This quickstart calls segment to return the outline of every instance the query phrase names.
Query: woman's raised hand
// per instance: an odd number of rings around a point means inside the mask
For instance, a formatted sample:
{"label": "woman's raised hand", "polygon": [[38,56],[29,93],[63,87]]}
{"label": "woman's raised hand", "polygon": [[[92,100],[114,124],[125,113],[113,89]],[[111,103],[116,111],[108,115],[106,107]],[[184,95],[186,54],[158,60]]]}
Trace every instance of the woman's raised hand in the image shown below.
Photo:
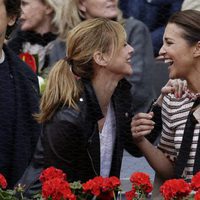
{"label": "woman's raised hand", "polygon": [[149,134],[152,130],[154,127],[155,122],[153,120],[152,122],[153,112],[149,112],[151,113],[139,113],[134,116],[131,123],[131,129],[132,135],[134,139],[135,142],[141,142],[145,135]]}
{"label": "woman's raised hand", "polygon": [[159,105],[163,104],[162,103],[163,97],[168,94],[170,93],[174,94],[176,98],[180,98],[185,92],[187,89],[187,82],[185,80],[177,79],[170,79],[166,84],[161,90],[161,93],[156,102]]}

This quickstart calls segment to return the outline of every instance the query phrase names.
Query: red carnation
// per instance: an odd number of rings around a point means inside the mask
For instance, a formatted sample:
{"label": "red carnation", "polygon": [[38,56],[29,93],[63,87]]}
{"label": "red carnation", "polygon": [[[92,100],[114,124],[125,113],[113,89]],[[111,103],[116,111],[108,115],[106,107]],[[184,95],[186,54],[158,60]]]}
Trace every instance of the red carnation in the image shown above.
{"label": "red carnation", "polygon": [[200,200],[200,190],[198,190],[195,195],[194,198],[196,200]]}
{"label": "red carnation", "polygon": [[137,197],[137,194],[135,188],[131,188],[133,189],[125,193],[125,196],[127,200],[134,200],[132,199]]}
{"label": "red carnation", "polygon": [[196,191],[200,189],[200,172],[199,172],[197,173],[193,176],[193,177],[191,181],[191,185],[192,189]]}
{"label": "red carnation", "polygon": [[7,187],[7,182],[5,178],[1,173],[0,176],[0,187],[4,189]]}
{"label": "red carnation", "polygon": [[149,175],[145,173],[141,172],[136,172],[132,174],[130,180],[136,188],[140,189],[146,194],[150,193],[152,191],[153,187],[151,183]]}
{"label": "red carnation", "polygon": [[19,57],[32,69],[35,74],[37,71],[37,67],[35,57],[27,52],[25,53],[23,53],[19,54]]}
{"label": "red carnation", "polygon": [[171,200],[175,198],[180,198],[187,197],[191,191],[190,185],[185,181],[182,179],[172,179],[164,182],[164,184],[160,187],[160,191],[163,196],[165,200]]}
{"label": "red carnation", "polygon": [[121,185],[120,179],[114,176],[113,176],[108,179],[111,181],[112,185],[113,188],[118,187]]}
{"label": "red carnation", "polygon": [[70,186],[68,182],[62,179],[58,178],[55,178],[44,182],[42,186],[42,196],[45,200],[46,199],[52,198],[52,200],[59,200],[63,199],[70,200],[76,200],[76,198],[74,194],[72,192],[70,188]]}
{"label": "red carnation", "polygon": [[86,194],[88,192],[94,195],[95,196],[99,196],[101,192],[101,187],[103,180],[103,179],[100,175],[99,177],[95,177],[95,178],[88,181],[81,186],[83,186],[83,190]]}
{"label": "red carnation", "polygon": [[57,169],[54,167],[50,167],[42,171],[41,175],[40,176],[40,181],[43,183],[46,181],[56,178],[58,178],[64,180],[66,179],[66,175],[65,172],[64,174],[62,170],[58,169]]}
{"label": "red carnation", "polygon": [[116,177],[112,176],[114,177],[107,178],[109,177],[104,178],[100,176],[99,176],[90,180],[83,184],[83,190],[85,193],[89,193],[97,197],[98,197],[98,199],[108,200],[113,198],[114,193],[113,192],[118,189],[118,187],[120,184],[120,180]]}

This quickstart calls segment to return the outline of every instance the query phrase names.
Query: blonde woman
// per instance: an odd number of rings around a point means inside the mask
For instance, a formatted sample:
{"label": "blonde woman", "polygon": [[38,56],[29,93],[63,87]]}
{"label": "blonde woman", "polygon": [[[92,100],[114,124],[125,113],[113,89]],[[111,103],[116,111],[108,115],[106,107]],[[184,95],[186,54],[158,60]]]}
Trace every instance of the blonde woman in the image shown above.
{"label": "blonde woman", "polygon": [[28,53],[35,56],[37,64],[37,74],[41,76],[46,77],[49,71],[53,64],[57,61],[65,56],[65,42],[62,42],[66,39],[67,29],[66,12],[68,4],[68,1],[64,0],[22,0],[21,5],[21,9],[22,9],[18,31],[12,36],[8,43],[9,47],[13,50],[18,54],[23,53]]}
{"label": "blonde woman", "polygon": [[[68,33],[67,43],[68,47],[67,52],[68,57],[60,61],[54,66],[49,75],[46,89],[42,97],[40,107],[41,111],[37,116],[37,121],[43,124],[43,130],[42,135],[37,147],[35,156],[31,165],[27,170],[22,179],[21,183],[29,186],[35,182],[31,179],[38,179],[38,170],[51,166],[59,168],[66,172],[69,181],[75,181],[79,180],[83,182],[100,175],[106,177],[111,176],[115,176],[119,177],[124,147],[133,155],[140,155],[135,147],[130,130],[130,124],[132,116],[132,105],[130,89],[130,84],[124,77],[132,75],[133,70],[131,64],[131,59],[134,50],[126,41],[126,34],[124,28],[117,22],[103,18],[97,18],[83,21]],[[32,189],[37,188],[35,184],[32,188],[28,188],[30,193]]]}

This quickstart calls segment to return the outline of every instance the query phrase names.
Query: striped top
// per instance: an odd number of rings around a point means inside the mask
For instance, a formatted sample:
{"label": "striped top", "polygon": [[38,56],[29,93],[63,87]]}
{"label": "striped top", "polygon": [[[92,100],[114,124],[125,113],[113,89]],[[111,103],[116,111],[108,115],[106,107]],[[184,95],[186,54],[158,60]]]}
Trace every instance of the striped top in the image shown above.
{"label": "striped top", "polygon": [[[162,113],[163,127],[159,144],[158,143],[158,148],[162,150],[170,159],[170,160],[175,161],[179,153],[180,148],[183,137],[185,127],[188,115],[195,101],[190,99],[186,96],[188,95],[183,95],[183,97],[179,99],[175,98],[174,95],[170,94],[165,97],[164,96],[162,107]],[[189,158],[187,162],[187,166],[186,166],[182,175],[183,179],[189,180],[192,178],[193,174],[194,160],[196,152],[198,140],[200,132],[200,125],[199,123],[195,125],[194,135],[192,140],[192,144],[191,149],[189,154]]]}

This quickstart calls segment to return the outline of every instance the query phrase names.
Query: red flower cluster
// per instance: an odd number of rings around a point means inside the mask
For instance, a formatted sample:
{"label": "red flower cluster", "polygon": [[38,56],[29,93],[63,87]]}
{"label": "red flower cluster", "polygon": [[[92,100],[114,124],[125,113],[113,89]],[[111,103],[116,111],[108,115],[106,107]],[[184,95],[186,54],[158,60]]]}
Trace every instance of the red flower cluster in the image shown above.
{"label": "red flower cluster", "polygon": [[64,180],[66,179],[66,175],[67,174],[63,173],[63,171],[54,167],[50,167],[45,170],[43,171],[42,172],[40,176],[40,181],[43,183],[49,180],[51,180],[55,178],[58,178]]}
{"label": "red flower cluster", "polygon": [[200,172],[198,172],[198,173],[194,175],[191,181],[191,189],[195,191],[197,191],[194,198],[196,200],[200,200]]}
{"label": "red flower cluster", "polygon": [[57,169],[53,167],[50,167],[43,171],[40,177],[40,181],[42,182],[42,196],[44,199],[48,199],[50,198],[53,200],[59,200],[63,199],[68,200],[76,200],[76,197],[72,192],[70,188],[70,184],[65,180],[66,176],[66,174],[62,172],[62,170]]}
{"label": "red flower cluster", "polygon": [[37,67],[35,57],[27,52],[25,53],[23,53],[19,54],[19,56],[21,59],[22,60],[32,69],[35,74],[37,71]]}
{"label": "red flower cluster", "polygon": [[181,198],[186,197],[190,194],[191,190],[190,184],[185,181],[182,179],[172,179],[164,182],[164,184],[160,187],[160,191],[164,198],[166,200],[180,199]]}
{"label": "red flower cluster", "polygon": [[200,200],[200,190],[198,190],[195,194],[194,199],[196,200]]}
{"label": "red flower cluster", "polygon": [[191,181],[191,188],[195,191],[196,191],[200,190],[200,172],[199,172],[195,175],[194,175]]}
{"label": "red flower cluster", "polygon": [[135,188],[133,187],[131,188],[133,189],[125,193],[126,199],[128,200],[132,200],[137,197],[137,192]]}
{"label": "red flower cluster", "polygon": [[152,191],[153,187],[151,183],[149,175],[145,173],[141,172],[136,172],[131,175],[130,180],[132,183],[132,190],[125,193],[127,200],[131,200],[135,198],[139,198],[141,195],[141,197],[145,197]]}
{"label": "red flower cluster", "polygon": [[120,184],[120,180],[116,177],[113,176],[113,177],[104,178],[100,176],[99,176],[92,179],[83,184],[83,192],[92,194],[93,195],[97,197],[98,197],[98,199],[106,200],[110,200],[113,199],[114,193],[114,191],[118,191]]}
{"label": "red flower cluster", "polygon": [[1,173],[0,176],[0,187],[4,189],[7,187],[7,182],[5,178]]}

